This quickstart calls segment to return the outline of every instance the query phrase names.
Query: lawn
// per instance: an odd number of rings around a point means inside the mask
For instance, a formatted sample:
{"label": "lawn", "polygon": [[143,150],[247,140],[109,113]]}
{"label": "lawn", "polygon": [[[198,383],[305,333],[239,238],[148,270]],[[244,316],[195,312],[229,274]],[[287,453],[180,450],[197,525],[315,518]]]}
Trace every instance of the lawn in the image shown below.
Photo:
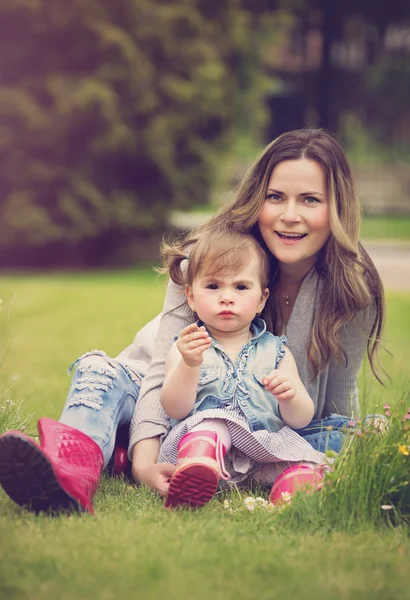
{"label": "lawn", "polygon": [[[49,517],[32,515],[16,507],[0,491],[0,599],[109,599],[123,597],[184,599],[227,598],[238,599],[284,597],[401,599],[410,597],[408,574],[409,539],[407,527],[369,524],[364,519],[351,520],[348,531],[326,518],[314,526],[304,519],[281,518],[262,508],[249,513],[243,506],[244,494],[221,495],[197,513],[182,511],[171,513],[162,509],[162,500],[149,490],[135,487],[129,481],[104,478],[95,502],[96,515]],[[0,297],[3,301],[0,316],[1,347],[0,402],[25,400],[24,413],[32,414],[31,426],[41,414],[58,418],[69,383],[66,369],[75,358],[88,349],[99,348],[114,356],[131,341],[135,331],[160,310],[165,284],[148,270],[130,271],[115,273],[0,277]],[[385,356],[385,363],[393,382],[384,389],[374,383],[367,368],[361,373],[360,386],[368,407],[378,411],[384,402],[391,402],[408,388],[407,348],[410,319],[410,295],[387,293],[388,322],[385,344],[395,357]],[[318,500],[306,499],[306,515]],[[232,512],[224,507],[223,499],[232,499]],[[292,507],[285,510],[292,516]]]}

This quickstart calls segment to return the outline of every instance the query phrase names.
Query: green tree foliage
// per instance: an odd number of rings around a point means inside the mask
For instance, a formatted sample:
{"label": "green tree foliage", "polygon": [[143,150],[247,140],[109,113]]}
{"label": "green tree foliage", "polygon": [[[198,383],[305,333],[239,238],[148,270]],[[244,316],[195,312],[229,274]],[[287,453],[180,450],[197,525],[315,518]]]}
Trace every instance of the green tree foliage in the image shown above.
{"label": "green tree foliage", "polygon": [[219,2],[194,0],[41,0],[3,0],[0,6],[0,191],[0,245],[3,249],[20,247],[31,248],[63,245],[68,248],[92,240],[101,240],[106,235],[124,236],[164,227],[170,209],[187,207],[207,200],[213,170],[220,152],[229,141],[238,112],[245,115],[243,97],[248,99],[247,114],[258,105],[263,88],[252,38],[246,33],[252,30],[254,17],[234,0]]}

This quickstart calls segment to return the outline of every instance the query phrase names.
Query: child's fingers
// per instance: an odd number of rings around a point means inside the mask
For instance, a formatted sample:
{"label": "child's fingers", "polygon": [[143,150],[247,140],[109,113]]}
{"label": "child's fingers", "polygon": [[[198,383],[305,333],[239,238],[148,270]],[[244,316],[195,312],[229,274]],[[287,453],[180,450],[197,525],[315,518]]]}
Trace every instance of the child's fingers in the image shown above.
{"label": "child's fingers", "polygon": [[203,326],[197,327],[196,323],[194,323],[187,326],[181,331],[179,335],[180,337],[184,337],[189,335],[196,334],[202,335],[205,333],[207,334],[206,328]]}
{"label": "child's fingers", "polygon": [[182,331],[179,336],[179,339],[185,341],[183,342],[188,343],[195,340],[199,340],[206,339],[210,337],[208,333],[204,327],[197,329],[192,329],[192,326],[189,326]]}
{"label": "child's fingers", "polygon": [[196,323],[192,323],[184,328],[180,333],[179,336],[184,336],[189,334],[193,332],[198,330]]}
{"label": "child's fingers", "polygon": [[211,346],[212,341],[210,337],[209,339],[202,340],[195,340],[186,344],[179,341],[177,345],[180,352],[189,354],[198,351],[202,353]]}
{"label": "child's fingers", "polygon": [[262,381],[262,382],[265,387],[275,385],[277,385],[284,381],[284,376],[276,371],[273,371],[273,372],[266,376]]}
{"label": "child's fingers", "polygon": [[203,341],[188,349],[189,352],[193,352],[198,351],[203,353],[206,350],[211,346],[211,341],[207,342],[208,341]]}
{"label": "child's fingers", "polygon": [[277,399],[279,402],[292,400],[295,396],[296,394],[294,389],[290,387],[290,389],[282,393],[274,394]]}
{"label": "child's fingers", "polygon": [[291,385],[289,381],[285,381],[281,380],[274,380],[264,388],[266,389],[272,393],[277,394],[282,393],[288,390],[291,386]]}

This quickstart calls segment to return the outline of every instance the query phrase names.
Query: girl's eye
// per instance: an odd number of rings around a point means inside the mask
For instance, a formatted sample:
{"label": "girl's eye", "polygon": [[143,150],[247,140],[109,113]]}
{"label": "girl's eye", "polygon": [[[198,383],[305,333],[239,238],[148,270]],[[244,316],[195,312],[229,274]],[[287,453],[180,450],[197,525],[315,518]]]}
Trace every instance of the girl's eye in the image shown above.
{"label": "girl's eye", "polygon": [[247,290],[248,288],[247,286],[243,284],[240,284],[236,286],[236,289],[240,291]]}
{"label": "girl's eye", "polygon": [[305,197],[304,200],[305,203],[309,205],[313,205],[319,203],[321,201],[314,197]]}
{"label": "girl's eye", "polygon": [[217,284],[208,284],[206,287],[206,289],[214,290],[218,289],[218,288]]}
{"label": "girl's eye", "polygon": [[266,199],[273,202],[279,202],[283,199],[282,198],[279,194],[275,193],[269,193],[268,195],[267,193]]}

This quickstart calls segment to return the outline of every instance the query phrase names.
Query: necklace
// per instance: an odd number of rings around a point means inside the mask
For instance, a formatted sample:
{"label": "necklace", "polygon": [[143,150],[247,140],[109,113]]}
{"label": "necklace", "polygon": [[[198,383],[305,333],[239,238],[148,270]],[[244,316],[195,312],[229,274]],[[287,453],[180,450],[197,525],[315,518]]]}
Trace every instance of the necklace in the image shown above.
{"label": "necklace", "polygon": [[285,303],[288,307],[291,301],[291,298],[286,294],[282,292],[280,292],[281,295],[284,300]]}

